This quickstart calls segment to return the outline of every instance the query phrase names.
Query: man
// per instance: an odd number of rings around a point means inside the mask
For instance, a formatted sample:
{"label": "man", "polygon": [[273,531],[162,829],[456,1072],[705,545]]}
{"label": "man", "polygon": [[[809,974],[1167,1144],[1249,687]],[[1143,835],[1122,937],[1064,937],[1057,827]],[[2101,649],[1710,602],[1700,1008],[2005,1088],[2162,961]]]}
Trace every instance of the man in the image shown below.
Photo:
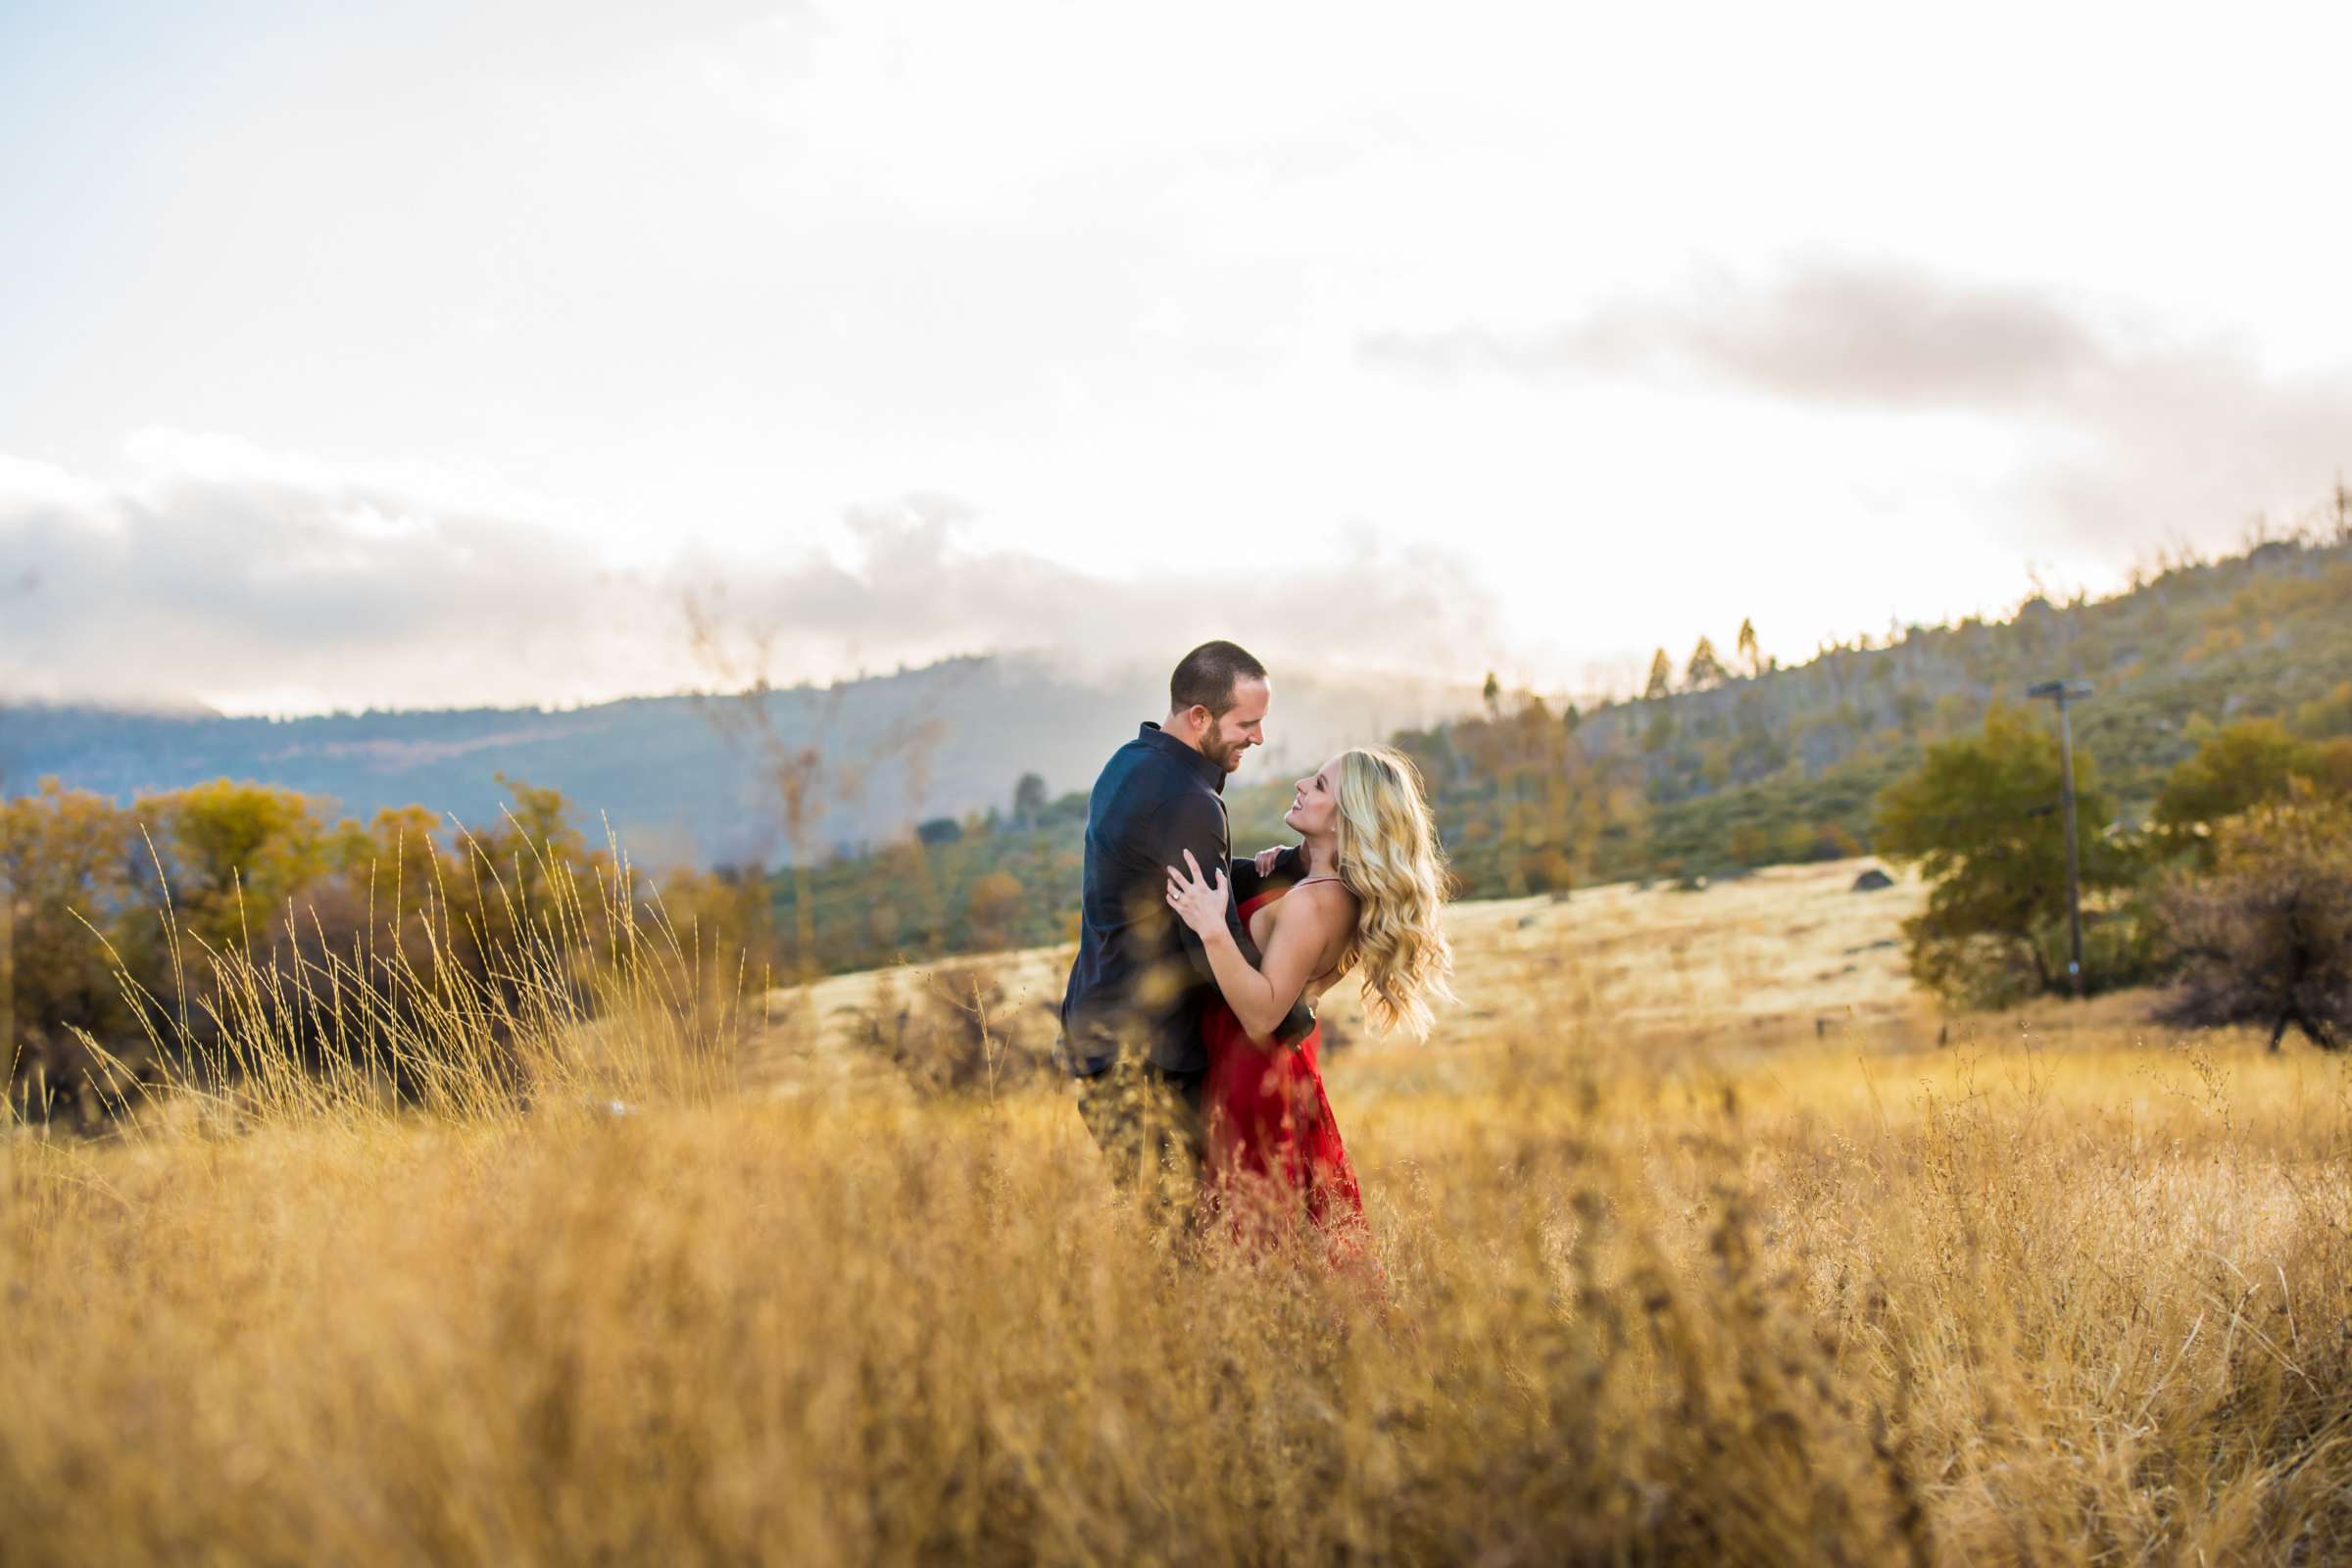
{"label": "man", "polygon": [[[1171,675],[1169,714],[1161,725],[1148,722],[1106,763],[1091,793],[1085,849],[1080,941],[1061,1010],[1063,1062],[1076,1079],[1080,1112],[1122,1187],[1131,1188],[1161,1223],[1175,1218],[1198,1172],[1202,1141],[1199,1097],[1207,1064],[1199,1013],[1217,986],[1201,942],[1166,905],[1167,867],[1183,865],[1188,849],[1198,863],[1254,877],[1250,861],[1233,862],[1222,787],[1249,748],[1259,744],[1272,694],[1264,666],[1234,643],[1214,640],[1188,653]],[[1300,1002],[1275,1032],[1282,1044],[1301,1039],[1313,1026],[1313,1012]],[[1240,887],[1226,912],[1244,956],[1253,967],[1262,959],[1238,918]]]}

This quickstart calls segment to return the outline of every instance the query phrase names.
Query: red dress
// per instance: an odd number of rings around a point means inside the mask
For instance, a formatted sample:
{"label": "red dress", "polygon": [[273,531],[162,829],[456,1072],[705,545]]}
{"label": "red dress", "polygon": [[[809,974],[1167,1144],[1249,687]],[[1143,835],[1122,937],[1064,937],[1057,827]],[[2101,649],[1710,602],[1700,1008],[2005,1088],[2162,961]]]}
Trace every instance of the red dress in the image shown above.
{"label": "red dress", "polygon": [[[1220,994],[1209,999],[1201,1019],[1208,1063],[1202,1096],[1206,1140],[1202,1200],[1206,1214],[1230,1214],[1236,1235],[1274,1243],[1298,1230],[1300,1217],[1312,1222],[1336,1261],[1361,1258],[1367,1239],[1362,1200],[1326,1096],[1318,1065],[1319,1024],[1293,1049],[1253,1042]],[[1240,910],[1242,922],[1286,891],[1277,887],[1248,900]]]}

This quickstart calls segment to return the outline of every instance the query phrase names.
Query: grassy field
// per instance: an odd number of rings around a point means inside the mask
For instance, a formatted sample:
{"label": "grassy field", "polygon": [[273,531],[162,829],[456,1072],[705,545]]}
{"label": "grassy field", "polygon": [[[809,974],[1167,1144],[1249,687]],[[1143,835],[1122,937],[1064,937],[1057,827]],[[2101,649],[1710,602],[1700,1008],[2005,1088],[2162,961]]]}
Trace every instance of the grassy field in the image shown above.
{"label": "grassy field", "polygon": [[[1283,1256],[1169,1255],[1116,1206],[1062,1089],[1016,1072],[953,1097],[920,1094],[867,1048],[905,998],[971,985],[969,972],[852,977],[760,999],[741,1041],[706,1072],[647,1071],[645,1061],[708,1060],[710,1030],[646,1014],[542,1041],[529,1108],[396,1114],[354,1095],[231,1105],[180,1096],[103,1143],[16,1131],[0,1150],[0,1558],[10,1562],[629,1561],[2331,1563],[2352,1557],[2352,1076],[2341,1059],[2145,1026],[2145,998],[1946,1022],[1908,990],[1892,941],[1919,889],[1851,894],[1852,864],[1775,871],[1695,894],[1617,889],[1457,910],[1463,1004],[1426,1048],[1376,1040],[1335,1004],[1329,1089],[1366,1187],[1386,1288],[1374,1294]],[[1060,978],[1052,953],[995,959],[985,979],[991,1062],[1033,1057]]]}

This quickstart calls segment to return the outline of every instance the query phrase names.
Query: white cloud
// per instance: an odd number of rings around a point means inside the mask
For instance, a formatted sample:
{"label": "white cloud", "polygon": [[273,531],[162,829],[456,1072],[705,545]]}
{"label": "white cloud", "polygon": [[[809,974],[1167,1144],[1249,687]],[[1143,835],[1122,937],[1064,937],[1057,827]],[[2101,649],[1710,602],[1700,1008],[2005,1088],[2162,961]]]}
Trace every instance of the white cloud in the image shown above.
{"label": "white cloud", "polygon": [[2003,411],[2064,404],[2120,353],[2069,305],[2036,288],[1949,284],[1912,267],[1831,262],[1796,268],[1763,288],[1717,278],[1680,294],[1607,301],[1569,325],[1545,333],[1515,334],[1471,327],[1431,335],[1377,333],[1364,340],[1374,362],[1448,373],[1492,369],[1523,374],[1646,375],[1731,382],[1784,398],[1875,409],[1950,408]]}
{"label": "white cloud", "polygon": [[[754,562],[686,555],[657,568],[615,566],[577,546],[554,523],[481,504],[500,492],[424,473],[410,488],[380,470],[353,470],[222,439],[156,436],[140,443],[146,478],[111,486],[39,466],[0,459],[0,581],[30,585],[0,607],[0,696],[194,702],[244,712],[345,707],[564,703],[719,683],[728,677],[820,678],[983,651],[1037,650],[1100,673],[1164,662],[1206,636],[1236,636],[1284,668],[1395,669],[1436,679],[1469,679],[1494,656],[1492,603],[1455,564],[1426,547],[1393,551],[1366,537],[1340,546],[1331,568],[1305,584],[1202,566],[1152,579],[1089,574],[1021,550],[978,548],[962,539],[965,509],[950,498],[917,496],[851,512],[846,555]],[[686,608],[691,601],[716,629],[715,659],[697,653]]]}
{"label": "white cloud", "polygon": [[2142,552],[2168,540],[2207,539],[2257,511],[2284,512],[2308,504],[2352,464],[2352,368],[2271,370],[2247,342],[2217,333],[2189,334],[2138,312],[2127,317],[2057,289],[1950,280],[1907,265],[1814,262],[1757,285],[1718,278],[1680,292],[1607,300],[1561,327],[1529,332],[1465,326],[1440,333],[1370,333],[1361,348],[1373,365],[1448,379],[1482,374],[1598,383],[1655,382],[1688,391],[1743,393],[1789,405],[1879,416],[1961,416],[1996,432],[2017,460],[1988,493],[2047,548]]}

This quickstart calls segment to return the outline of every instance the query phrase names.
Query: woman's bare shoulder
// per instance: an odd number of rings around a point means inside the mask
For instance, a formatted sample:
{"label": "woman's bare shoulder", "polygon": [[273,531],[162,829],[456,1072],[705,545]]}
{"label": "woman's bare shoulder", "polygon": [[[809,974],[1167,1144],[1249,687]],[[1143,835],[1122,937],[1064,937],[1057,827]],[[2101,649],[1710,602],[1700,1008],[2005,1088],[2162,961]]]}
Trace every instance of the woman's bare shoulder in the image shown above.
{"label": "woman's bare shoulder", "polygon": [[1343,929],[1356,917],[1359,901],[1338,880],[1299,883],[1284,902],[1302,904],[1304,913],[1315,926],[1332,931]]}

